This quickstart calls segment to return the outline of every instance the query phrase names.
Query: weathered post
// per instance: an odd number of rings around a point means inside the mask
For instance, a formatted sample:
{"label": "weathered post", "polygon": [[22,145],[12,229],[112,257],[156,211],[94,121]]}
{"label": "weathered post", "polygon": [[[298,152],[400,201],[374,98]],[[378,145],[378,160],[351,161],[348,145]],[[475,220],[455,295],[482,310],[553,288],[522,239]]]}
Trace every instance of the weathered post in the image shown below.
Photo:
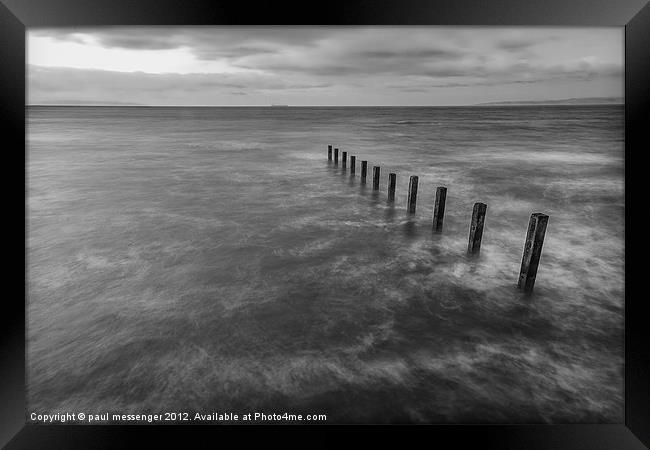
{"label": "weathered post", "polygon": [[485,218],[487,208],[486,204],[478,202],[474,204],[470,228],[468,247],[467,253],[471,255],[479,255],[481,243]]}
{"label": "weathered post", "polygon": [[443,222],[445,209],[447,188],[445,187],[437,187],[436,192],[434,207],[433,224],[433,231],[438,232],[442,232],[443,226]]}
{"label": "weathered post", "polygon": [[350,172],[351,174],[355,174],[356,164],[356,156],[352,155],[350,157]]}
{"label": "weathered post", "polygon": [[388,196],[388,201],[390,202],[394,202],[395,198],[396,177],[396,173],[390,173],[389,175]]}
{"label": "weathered post", "polygon": [[338,148],[334,148],[334,160],[335,164],[338,164],[338,158],[339,150]]}
{"label": "weathered post", "polygon": [[342,152],[342,168],[345,169],[346,169],[347,165],[347,152],[343,151],[345,152]]}
{"label": "weathered post", "polygon": [[373,166],[373,190],[379,190],[380,172],[380,167],[378,166]]}
{"label": "weathered post", "polygon": [[415,213],[416,205],[417,194],[418,182],[418,176],[412,176],[410,177],[407,204],[407,211],[411,214]]}
{"label": "weathered post", "polygon": [[548,220],[548,216],[541,213],[533,213],[530,218],[527,233],[518,283],[518,288],[522,289],[526,292],[532,292],[535,281],[544,238]]}
{"label": "weathered post", "polygon": [[332,145],[328,145],[328,161],[331,161],[332,159]]}
{"label": "weathered post", "polygon": [[361,164],[361,182],[364,183],[366,182],[367,170],[367,161],[362,161]]}

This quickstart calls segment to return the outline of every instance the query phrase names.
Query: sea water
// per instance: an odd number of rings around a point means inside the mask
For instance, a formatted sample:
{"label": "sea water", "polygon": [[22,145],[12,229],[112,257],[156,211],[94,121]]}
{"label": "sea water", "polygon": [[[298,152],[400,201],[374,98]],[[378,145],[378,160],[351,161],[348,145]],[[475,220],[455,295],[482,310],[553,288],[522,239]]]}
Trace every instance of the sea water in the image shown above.
{"label": "sea water", "polygon": [[[473,422],[623,422],[624,258],[624,154],[622,106],[488,106],[415,108],[291,108],[29,107],[27,111],[27,366],[28,410],[46,413],[77,411],[120,414],[183,411],[190,413],[322,413],[332,422]],[[550,215],[533,295],[525,297],[516,287],[529,216],[535,211]],[[488,204],[480,257],[465,256],[473,203]],[[432,213],[436,186],[448,187],[443,233],[432,234]],[[327,160],[328,143],[357,157],[356,176]],[[420,176],[416,214],[405,214],[409,176]],[[385,202],[389,172],[398,175],[395,204]],[[381,166],[380,191],[372,191],[372,166]],[[368,184],[360,183],[361,160],[368,160]]]}

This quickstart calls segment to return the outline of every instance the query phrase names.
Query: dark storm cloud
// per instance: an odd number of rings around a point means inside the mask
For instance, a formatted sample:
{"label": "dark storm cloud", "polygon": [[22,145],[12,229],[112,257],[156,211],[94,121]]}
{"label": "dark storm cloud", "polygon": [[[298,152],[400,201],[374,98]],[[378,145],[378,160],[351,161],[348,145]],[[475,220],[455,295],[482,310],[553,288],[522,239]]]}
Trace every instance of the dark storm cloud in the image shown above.
{"label": "dark storm cloud", "polygon": [[309,51],[296,53],[286,52],[281,52],[241,56],[232,60],[231,64],[237,67],[254,70],[261,70],[286,73],[298,73],[310,76],[346,76],[376,74],[393,75],[414,75],[425,74],[433,70],[432,66],[436,67],[440,65],[455,64],[454,69],[445,69],[462,76],[463,57],[467,56],[467,52],[436,47],[414,49],[410,48],[400,48],[376,50],[347,48],[343,47],[332,53],[326,48],[314,48]]}
{"label": "dark storm cloud", "polygon": [[126,34],[128,35],[112,35],[105,37],[97,36],[100,43],[106,47],[113,47],[126,49],[149,50],[162,50],[178,48],[183,46],[183,43],[175,40],[173,36],[169,37],[164,37],[156,36],[152,37],[148,36],[135,36]]}
{"label": "dark storm cloud", "polygon": [[424,58],[449,59],[458,59],[467,53],[463,51],[453,50],[438,48],[427,48],[423,49],[386,50],[368,50],[355,53],[354,56],[373,59],[374,58],[378,58],[383,60],[388,59],[396,59],[413,58],[417,59]]}
{"label": "dark storm cloud", "polygon": [[279,31],[277,27],[196,27],[115,27],[77,28],[61,30],[34,30],[34,36],[45,36],[62,41],[85,42],[81,36],[91,36],[101,47],[134,50],[170,50],[188,47],[199,59],[210,59],[222,57],[230,57],[234,58],[259,53],[272,53],[287,45],[304,47],[312,45],[319,40],[331,35],[331,29],[319,28],[287,28]]}
{"label": "dark storm cloud", "polygon": [[508,51],[518,51],[522,50],[527,49],[539,43],[539,40],[523,39],[509,39],[498,42],[497,48]]}
{"label": "dark storm cloud", "polygon": [[537,45],[558,40],[558,36],[546,36],[542,37],[533,38],[529,37],[511,37],[497,41],[496,48],[498,49],[510,52],[519,52],[524,50],[528,50]]}

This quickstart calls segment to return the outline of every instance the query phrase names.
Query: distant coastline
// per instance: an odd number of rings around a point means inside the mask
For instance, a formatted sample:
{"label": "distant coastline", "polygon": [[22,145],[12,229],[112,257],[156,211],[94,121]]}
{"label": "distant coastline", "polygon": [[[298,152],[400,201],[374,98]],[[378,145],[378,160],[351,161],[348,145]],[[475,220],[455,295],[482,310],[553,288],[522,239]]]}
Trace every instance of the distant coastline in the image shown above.
{"label": "distant coastline", "polygon": [[624,105],[624,99],[620,97],[592,97],[590,98],[579,98],[559,99],[549,100],[551,99],[541,100],[506,101],[481,103],[480,103],[475,106],[504,106],[511,105],[515,106],[520,105],[612,105],[617,104]]}

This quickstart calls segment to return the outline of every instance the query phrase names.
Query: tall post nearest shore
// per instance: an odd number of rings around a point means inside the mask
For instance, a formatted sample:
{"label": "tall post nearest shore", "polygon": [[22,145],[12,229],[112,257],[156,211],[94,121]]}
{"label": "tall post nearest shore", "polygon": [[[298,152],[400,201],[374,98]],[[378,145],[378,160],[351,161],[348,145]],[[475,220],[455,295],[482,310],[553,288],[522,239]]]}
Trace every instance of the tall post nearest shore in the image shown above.
{"label": "tall post nearest shore", "polygon": [[437,187],[436,192],[434,207],[433,222],[433,231],[438,232],[442,232],[446,200],[447,187]]}
{"label": "tall post nearest shore", "polygon": [[361,164],[361,179],[362,183],[364,183],[366,182],[367,172],[367,161],[362,161]]}
{"label": "tall post nearest shore", "polygon": [[356,156],[352,155],[350,157],[350,172],[351,174],[355,174],[356,166]]}
{"label": "tall post nearest shore", "polygon": [[347,166],[347,152],[343,151],[342,154],[342,167],[344,170]]}
{"label": "tall post nearest shore", "polygon": [[379,190],[380,172],[380,167],[378,166],[373,166],[373,190]]}
{"label": "tall post nearest shore", "polygon": [[547,225],[548,221],[548,216],[541,213],[533,213],[530,218],[527,232],[518,284],[518,288],[523,290],[528,293],[532,292],[534,285]]}
{"label": "tall post nearest shore", "polygon": [[338,164],[338,158],[339,150],[338,148],[334,148],[334,160],[335,164]]}
{"label": "tall post nearest shore", "polygon": [[478,202],[474,204],[470,228],[468,247],[467,253],[471,255],[478,255],[480,251],[485,218],[487,208],[486,204]]}
{"label": "tall post nearest shore", "polygon": [[409,185],[407,203],[407,211],[411,214],[415,213],[416,208],[416,204],[418,184],[418,176],[411,176],[410,178]]}
{"label": "tall post nearest shore", "polygon": [[396,173],[391,173],[389,174],[388,195],[388,201],[390,202],[394,202],[395,198],[396,177]]}
{"label": "tall post nearest shore", "polygon": [[332,145],[328,145],[328,161],[331,161],[332,159]]}

